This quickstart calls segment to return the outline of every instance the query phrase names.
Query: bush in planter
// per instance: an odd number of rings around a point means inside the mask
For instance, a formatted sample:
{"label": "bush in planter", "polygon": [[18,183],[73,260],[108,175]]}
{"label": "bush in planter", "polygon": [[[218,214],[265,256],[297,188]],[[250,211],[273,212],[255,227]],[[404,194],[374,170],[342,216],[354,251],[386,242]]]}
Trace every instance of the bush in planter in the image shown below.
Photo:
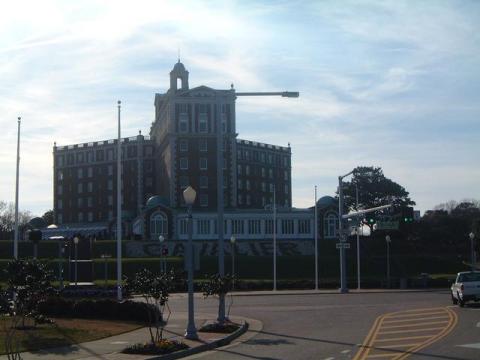
{"label": "bush in planter", "polygon": [[169,293],[178,281],[178,277],[173,270],[168,273],[156,274],[144,268],[136,273],[132,278],[127,277],[125,282],[126,286],[127,294],[136,294],[140,295],[148,306],[154,308],[155,312],[146,311],[148,318],[148,324],[150,336],[150,345],[154,346],[163,339],[163,330],[168,320],[168,315],[166,322],[163,315],[167,309],[170,312],[168,304]]}
{"label": "bush in planter", "polygon": [[170,353],[176,351],[182,350],[188,348],[188,345],[178,341],[169,339],[163,339],[154,343],[136,344],[128,347],[121,352],[123,353],[130,354],[153,355],[161,355]]}

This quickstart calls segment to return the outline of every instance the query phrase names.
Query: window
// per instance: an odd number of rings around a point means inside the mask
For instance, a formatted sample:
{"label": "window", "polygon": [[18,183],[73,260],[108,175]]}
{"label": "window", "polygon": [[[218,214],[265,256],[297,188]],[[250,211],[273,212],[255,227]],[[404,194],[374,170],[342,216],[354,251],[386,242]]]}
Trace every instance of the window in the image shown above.
{"label": "window", "polygon": [[294,221],[290,219],[286,219],[281,221],[282,230],[282,234],[293,234],[294,232]]}
{"label": "window", "polygon": [[113,190],[113,181],[110,179],[109,178],[107,185],[107,189],[109,190]]}
{"label": "window", "polygon": [[81,183],[80,182],[77,186],[77,191],[79,194],[83,192],[83,184]]}
{"label": "window", "polygon": [[96,153],[96,160],[99,161],[103,161],[104,159],[104,151],[102,150],[97,150]]}
{"label": "window", "polygon": [[92,207],[92,203],[93,203],[92,197],[88,197],[87,200],[87,205],[88,207]]}
{"label": "window", "polygon": [[242,220],[232,220],[232,234],[244,234],[244,221]]}
{"label": "window", "polygon": [[242,205],[243,203],[243,198],[242,194],[238,194],[238,200],[237,198],[238,205]]}
{"label": "window", "polygon": [[309,234],[310,232],[310,220],[298,220],[298,233],[301,234]]}
{"label": "window", "polygon": [[58,185],[57,188],[57,193],[58,195],[62,195],[63,193],[63,187],[62,185]]}
{"label": "window", "polygon": [[188,114],[186,113],[180,113],[179,116],[179,132],[184,133],[188,132]]}
{"label": "window", "polygon": [[88,212],[88,221],[91,222],[93,221],[93,213],[92,212]]}
{"label": "window", "polygon": [[207,128],[207,114],[205,113],[199,113],[199,132],[204,133],[206,133],[208,129]]}
{"label": "window", "polygon": [[188,158],[180,158],[180,169],[183,170],[188,170]]}
{"label": "window", "polygon": [[208,188],[208,177],[206,176],[200,176],[199,183],[200,188]]}
{"label": "window", "polygon": [[113,149],[111,148],[109,149],[107,149],[107,159],[108,161],[112,161],[114,157],[113,154]]}
{"label": "window", "polygon": [[284,180],[287,181],[288,181],[289,177],[288,175],[288,171],[285,170],[284,173]]}
{"label": "window", "polygon": [[210,234],[210,220],[197,220],[197,233],[203,235]]}
{"label": "window", "polygon": [[266,183],[265,182],[261,182],[261,188],[264,193],[266,190]]}
{"label": "window", "polygon": [[93,169],[92,167],[88,167],[87,170],[87,175],[89,178],[93,177]]}
{"label": "window", "polygon": [[189,180],[188,176],[180,176],[179,179],[179,184],[182,189],[183,189],[187,188],[189,184]]}
{"label": "window", "polygon": [[179,147],[181,152],[185,152],[188,151],[188,141],[184,139],[179,141]]}
{"label": "window", "polygon": [[285,156],[283,158],[283,164],[286,168],[287,167],[289,162],[288,163],[288,158],[289,157]]}
{"label": "window", "polygon": [[238,179],[238,186],[237,186],[239,190],[241,190],[243,186],[243,182],[242,179]]}
{"label": "window", "polygon": [[77,153],[76,156],[76,162],[79,163],[83,163],[84,159],[84,154],[82,153]]}
{"label": "window", "polygon": [[63,166],[64,164],[64,157],[63,155],[59,155],[58,157],[57,155],[57,166]]}
{"label": "window", "polygon": [[273,234],[273,230],[274,228],[273,223],[275,222],[271,219],[267,219],[269,220],[265,220],[265,233],[268,234]]}
{"label": "window", "polygon": [[248,193],[246,196],[246,205],[251,205],[251,197]]}
{"label": "window", "polygon": [[262,167],[261,170],[261,176],[264,177],[266,176],[266,171],[264,167]]}
{"label": "window", "polygon": [[78,214],[78,222],[83,222],[83,214],[84,213],[80,212]]}
{"label": "window", "polygon": [[113,197],[112,195],[108,195],[108,205],[111,206],[113,205]]}
{"label": "window", "polygon": [[269,169],[269,178],[273,178],[273,169]]}
{"label": "window", "polygon": [[77,202],[78,208],[79,208],[83,207],[83,198],[77,198]]}
{"label": "window", "polygon": [[227,168],[227,160],[225,157],[223,160],[223,170],[226,170]]}
{"label": "window", "polygon": [[200,202],[200,206],[208,206],[208,195],[206,194],[200,194],[199,200]]}
{"label": "window", "polygon": [[62,214],[57,214],[57,222],[58,224],[62,224],[63,222],[63,218]]}
{"label": "window", "polygon": [[165,214],[161,212],[156,212],[151,216],[150,221],[150,230],[151,238],[156,239],[161,235],[165,235],[168,233],[167,222],[167,218]]}
{"label": "window", "polygon": [[260,220],[248,220],[248,234],[260,234],[261,232],[261,225]]}
{"label": "window", "polygon": [[84,169],[80,168],[77,170],[77,175],[78,179],[84,178],[83,177],[83,170]]}
{"label": "window", "polygon": [[289,192],[289,188],[288,184],[285,184],[284,186],[284,190],[285,194],[287,194],[288,196]]}
{"label": "window", "polygon": [[201,170],[207,170],[207,158],[200,158],[199,161],[199,166]]}
{"label": "window", "polygon": [[336,217],[333,213],[327,215],[324,219],[324,234],[325,238],[332,238],[337,236],[338,221],[337,216]]}
{"label": "window", "polygon": [[245,175],[250,175],[250,167],[251,166],[247,165],[245,167]]}
{"label": "window", "polygon": [[265,163],[265,153],[261,152],[263,153],[260,153],[260,161],[263,163]]}
{"label": "window", "polygon": [[93,190],[93,184],[92,182],[88,182],[87,186],[87,190],[88,192],[92,192]]}
{"label": "window", "polygon": [[114,211],[110,210],[108,212],[108,218],[109,220],[113,220],[113,212]]}
{"label": "window", "polygon": [[86,154],[86,159],[87,163],[90,163],[94,162],[94,155],[93,151],[88,151]]}
{"label": "window", "polygon": [[113,175],[113,165],[108,165],[108,175],[111,176]]}
{"label": "window", "polygon": [[272,194],[275,190],[275,185],[273,184],[269,184],[269,190]]}
{"label": "window", "polygon": [[180,219],[179,224],[180,235],[184,235],[188,234],[188,219]]}
{"label": "window", "polygon": [[223,133],[226,133],[227,131],[227,104],[221,104],[221,115],[222,129]]}
{"label": "window", "polygon": [[237,173],[238,175],[242,175],[242,165],[238,164],[237,167]]}
{"label": "window", "polygon": [[273,162],[273,155],[272,154],[268,154],[268,164],[272,164]]}
{"label": "window", "polygon": [[200,139],[199,142],[199,150],[202,152],[206,152],[208,148],[207,141],[206,139]]}
{"label": "window", "polygon": [[57,209],[61,210],[63,206],[63,202],[62,199],[58,199],[57,204]]}
{"label": "window", "polygon": [[149,187],[153,186],[153,178],[151,176],[147,176],[145,179],[145,184],[148,188]]}
{"label": "window", "polygon": [[250,180],[246,180],[246,190],[250,190],[251,189]]}
{"label": "window", "polygon": [[60,169],[57,173],[57,176],[58,180],[62,181],[64,177],[63,171],[61,170]]}

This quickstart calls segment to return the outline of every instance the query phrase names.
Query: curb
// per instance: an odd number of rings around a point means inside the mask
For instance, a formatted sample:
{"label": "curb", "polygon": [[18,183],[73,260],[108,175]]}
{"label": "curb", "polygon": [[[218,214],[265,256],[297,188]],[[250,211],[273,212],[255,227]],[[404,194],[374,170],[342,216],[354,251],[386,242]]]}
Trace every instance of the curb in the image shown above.
{"label": "curb", "polygon": [[248,322],[244,321],[244,324],[238,329],[232,333],[225,337],[199,346],[175,352],[174,353],[157,356],[147,358],[146,360],[172,360],[181,358],[193,355],[220,347],[227,345],[232,341],[242,335],[248,330],[249,326]]}

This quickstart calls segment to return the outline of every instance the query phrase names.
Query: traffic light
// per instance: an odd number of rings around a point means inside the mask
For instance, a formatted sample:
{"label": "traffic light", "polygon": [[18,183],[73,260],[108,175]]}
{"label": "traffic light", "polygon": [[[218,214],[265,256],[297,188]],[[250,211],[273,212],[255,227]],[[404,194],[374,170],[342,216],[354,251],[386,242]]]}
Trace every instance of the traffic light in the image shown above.
{"label": "traffic light", "polygon": [[376,223],[376,220],[375,213],[373,212],[366,214],[365,220],[368,225],[372,225]]}
{"label": "traffic light", "polygon": [[414,219],[414,214],[413,207],[403,207],[401,210],[401,221],[405,223],[413,223]]}

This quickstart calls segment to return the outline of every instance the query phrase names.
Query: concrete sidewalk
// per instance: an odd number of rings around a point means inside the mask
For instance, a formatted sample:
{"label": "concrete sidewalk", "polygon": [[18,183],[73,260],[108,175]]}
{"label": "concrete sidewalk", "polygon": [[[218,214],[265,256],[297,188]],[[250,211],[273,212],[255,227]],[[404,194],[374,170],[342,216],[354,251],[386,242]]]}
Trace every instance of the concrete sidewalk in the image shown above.
{"label": "concrete sidewalk", "polygon": [[[99,359],[112,360],[116,359],[123,360],[129,360],[138,359],[142,360],[159,358],[174,358],[169,356],[162,357],[149,355],[132,355],[119,353],[125,348],[136,343],[143,343],[148,341],[150,337],[148,328],[142,328],[130,332],[94,341],[63,347],[53,348],[32,352],[24,352],[20,354],[23,360],[73,360],[78,359],[87,360]],[[233,336],[229,334],[208,333],[198,332],[199,340],[197,341],[187,340],[183,338],[187,322],[187,313],[178,312],[170,317],[169,322],[164,331],[164,337],[168,339],[174,339],[185,342],[190,348],[190,352],[183,356],[209,350],[218,346],[222,346],[244,333],[239,332]],[[260,321],[231,316],[230,319],[234,322],[242,324],[247,323],[253,325],[253,329],[259,331],[262,326]],[[199,328],[207,321],[211,321],[216,318],[216,314],[196,314],[195,321],[197,328]],[[1,355],[0,360],[7,360],[7,355]],[[251,334],[248,338],[255,334]]]}

